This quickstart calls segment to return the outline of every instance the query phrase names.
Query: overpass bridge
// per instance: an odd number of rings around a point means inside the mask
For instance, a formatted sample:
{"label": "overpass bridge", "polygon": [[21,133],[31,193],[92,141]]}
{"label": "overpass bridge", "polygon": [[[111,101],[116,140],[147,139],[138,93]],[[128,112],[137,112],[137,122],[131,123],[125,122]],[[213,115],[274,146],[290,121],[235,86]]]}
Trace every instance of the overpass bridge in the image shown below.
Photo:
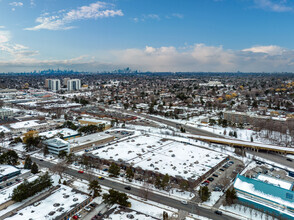
{"label": "overpass bridge", "polygon": [[277,146],[273,145],[266,144],[260,143],[243,141],[239,140],[224,138],[210,137],[206,136],[202,136],[194,135],[195,136],[191,137],[190,138],[202,141],[219,144],[223,144],[228,145],[234,147],[239,147],[255,151],[263,150],[264,151],[269,151],[281,154],[290,154],[294,155],[294,148]]}

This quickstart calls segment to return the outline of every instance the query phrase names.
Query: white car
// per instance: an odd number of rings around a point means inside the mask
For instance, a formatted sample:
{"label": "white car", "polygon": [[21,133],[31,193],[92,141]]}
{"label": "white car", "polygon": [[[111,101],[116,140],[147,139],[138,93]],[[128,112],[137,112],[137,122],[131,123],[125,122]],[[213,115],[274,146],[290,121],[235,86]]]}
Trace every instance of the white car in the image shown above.
{"label": "white car", "polygon": [[91,208],[89,207],[85,207],[84,209],[89,212],[90,210],[91,212]]}
{"label": "white car", "polygon": [[186,200],[182,200],[181,203],[185,205],[187,205],[188,204]]}

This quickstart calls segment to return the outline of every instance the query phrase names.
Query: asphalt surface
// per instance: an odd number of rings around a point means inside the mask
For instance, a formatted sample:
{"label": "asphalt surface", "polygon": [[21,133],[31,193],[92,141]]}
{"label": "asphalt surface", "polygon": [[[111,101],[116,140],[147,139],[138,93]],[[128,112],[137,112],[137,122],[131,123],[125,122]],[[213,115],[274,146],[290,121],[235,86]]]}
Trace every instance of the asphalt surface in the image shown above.
{"label": "asphalt surface", "polygon": [[[155,193],[149,192],[148,195],[148,200],[154,201],[174,208],[182,210],[212,219],[219,220],[232,220],[237,219],[230,216],[223,215],[219,215],[215,214],[213,210],[207,209],[200,207],[196,204],[189,203],[189,201],[187,205],[182,204],[180,201]],[[79,173],[75,170],[70,168],[66,168],[65,173],[74,177],[87,180],[94,179],[98,180],[101,185],[112,188],[118,190],[122,192],[128,193],[136,196],[143,197],[143,190],[139,188],[132,187],[131,190],[126,190],[125,187],[129,185],[113,181],[110,179],[99,180],[97,176],[91,174],[83,173],[84,174]],[[50,168],[56,164],[46,161],[41,161],[38,159],[31,157],[32,161],[43,167]]]}

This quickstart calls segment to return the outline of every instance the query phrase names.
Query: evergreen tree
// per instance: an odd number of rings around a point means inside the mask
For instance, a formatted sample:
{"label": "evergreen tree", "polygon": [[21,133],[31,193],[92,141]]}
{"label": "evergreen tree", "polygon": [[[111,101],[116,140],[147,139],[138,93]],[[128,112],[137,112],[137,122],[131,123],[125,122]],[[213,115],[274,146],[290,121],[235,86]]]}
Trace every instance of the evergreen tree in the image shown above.
{"label": "evergreen tree", "polygon": [[209,192],[209,190],[207,186],[201,186],[199,191],[198,191],[201,201],[204,202],[208,200],[209,200],[210,196],[211,196],[211,192]]}
{"label": "evergreen tree", "polygon": [[38,167],[36,163],[34,162],[31,168],[31,173],[34,174],[38,173],[39,171],[38,172]]}
{"label": "evergreen tree", "polygon": [[93,197],[97,197],[100,196],[101,191],[102,193],[101,187],[98,182],[97,180],[94,180],[89,182],[88,190],[92,191],[93,193]]}
{"label": "evergreen tree", "polygon": [[59,152],[58,157],[62,159],[67,156],[67,152],[63,150]]}
{"label": "evergreen tree", "polygon": [[163,178],[161,184],[161,186],[164,190],[167,185],[168,185],[170,178],[168,174],[166,174]]}
{"label": "evergreen tree", "polygon": [[128,169],[127,167],[126,174],[126,178],[131,182],[134,177],[134,173],[131,167],[129,167]]}
{"label": "evergreen tree", "polygon": [[120,167],[114,163],[113,162],[110,166],[108,171],[111,177],[112,176],[117,177],[119,175],[120,171]]}
{"label": "evergreen tree", "polygon": [[18,157],[19,158],[17,154],[14,150],[10,150],[0,156],[3,158],[0,160],[3,160],[3,163],[10,165],[17,165],[18,161]]}
{"label": "evergreen tree", "polygon": [[234,188],[230,189],[232,190],[229,189],[226,191],[226,195],[225,200],[226,198],[226,203],[227,205],[231,205],[235,203],[235,201],[237,198],[236,192]]}
{"label": "evergreen tree", "polygon": [[128,207],[131,205],[129,201],[128,202],[128,197],[125,193],[121,193],[113,189],[110,189],[108,194],[104,194],[103,197],[104,202],[112,205],[117,203],[118,204],[123,206]]}
{"label": "evergreen tree", "polygon": [[32,164],[32,160],[31,160],[30,156],[27,156],[25,160],[24,169],[31,169]]}
{"label": "evergreen tree", "polygon": [[158,176],[157,176],[154,184],[157,189],[158,187],[158,189],[162,186],[161,182],[161,178]]}

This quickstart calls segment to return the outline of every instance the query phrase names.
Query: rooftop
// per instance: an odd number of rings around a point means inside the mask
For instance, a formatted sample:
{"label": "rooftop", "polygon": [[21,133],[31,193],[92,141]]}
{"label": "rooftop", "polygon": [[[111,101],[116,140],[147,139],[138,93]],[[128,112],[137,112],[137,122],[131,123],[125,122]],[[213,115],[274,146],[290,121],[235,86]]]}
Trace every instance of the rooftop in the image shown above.
{"label": "rooftop", "polygon": [[19,171],[20,170],[15,167],[10,165],[0,165],[0,177],[4,176],[11,173]]}
{"label": "rooftop", "polygon": [[51,138],[53,139],[45,140],[44,143],[46,144],[57,147],[66,145],[70,144],[68,142],[63,140],[64,139],[56,138]]}

